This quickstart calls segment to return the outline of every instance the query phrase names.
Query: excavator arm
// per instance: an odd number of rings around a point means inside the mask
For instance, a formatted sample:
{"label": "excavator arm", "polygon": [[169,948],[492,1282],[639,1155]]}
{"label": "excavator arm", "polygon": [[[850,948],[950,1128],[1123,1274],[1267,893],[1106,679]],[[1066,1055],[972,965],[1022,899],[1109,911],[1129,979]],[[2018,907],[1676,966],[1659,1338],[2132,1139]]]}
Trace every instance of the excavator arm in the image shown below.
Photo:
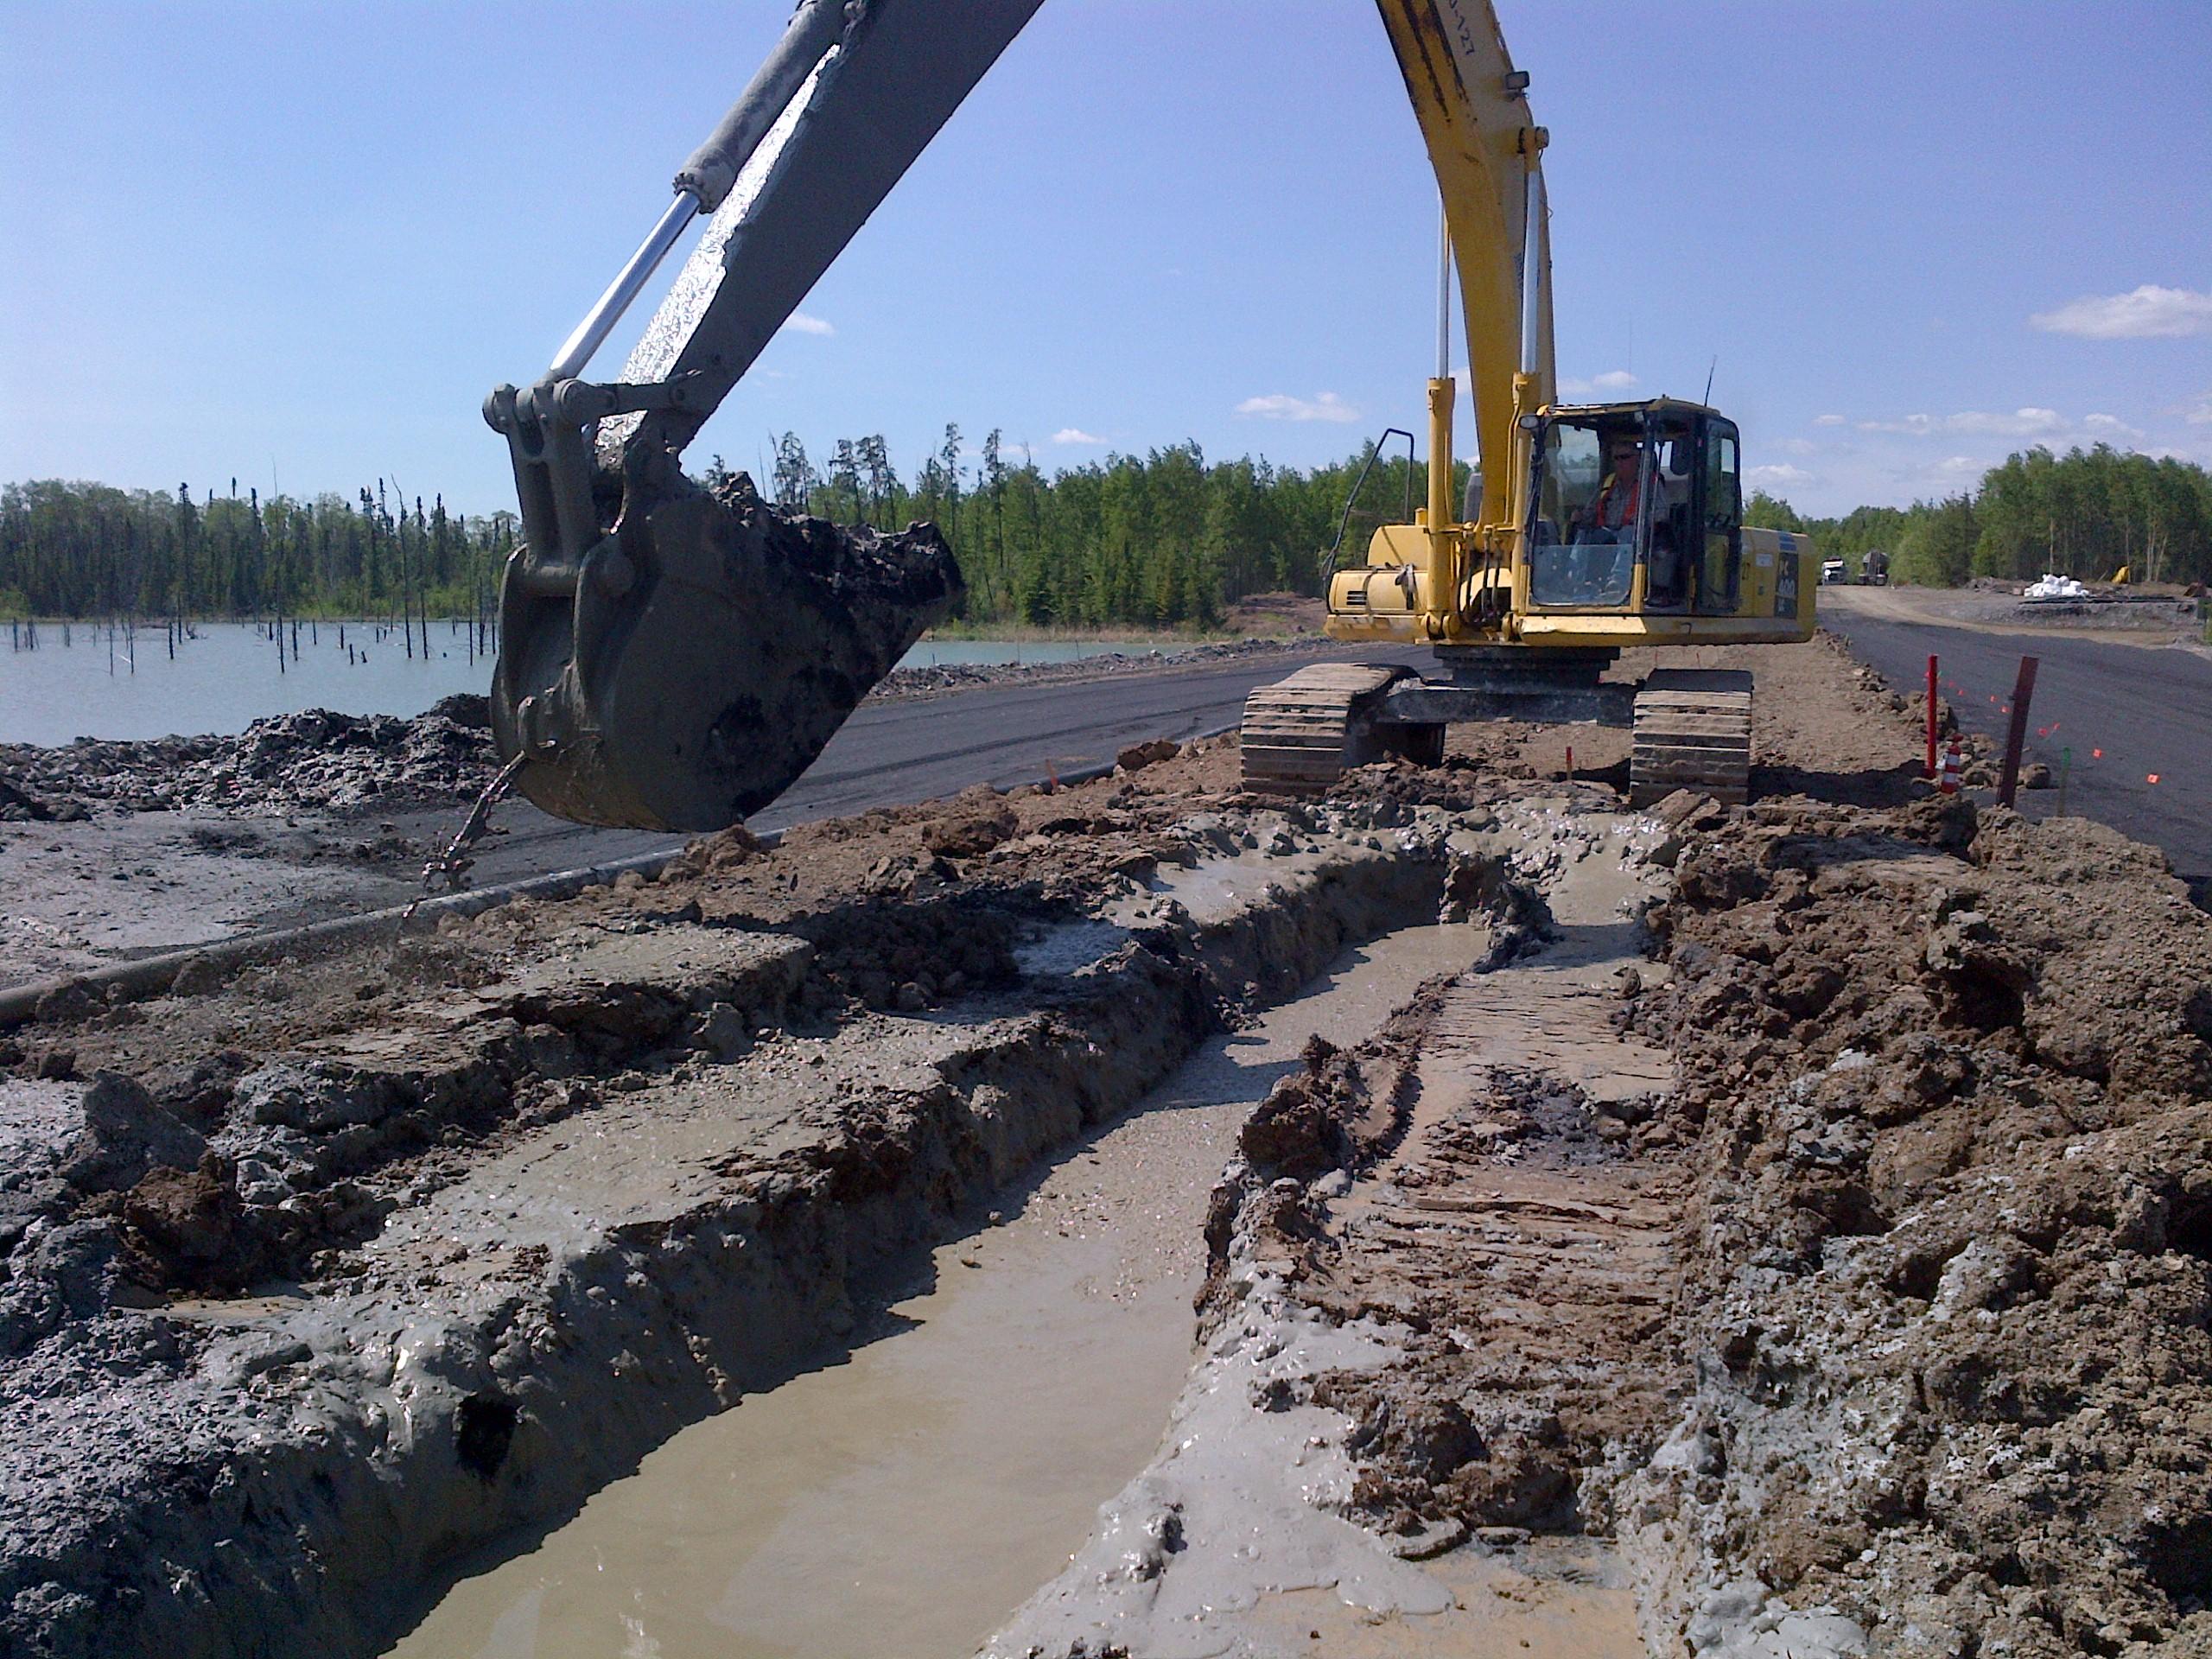
{"label": "excavator arm", "polygon": [[[874,681],[958,597],[958,572],[939,541],[801,535],[753,499],[711,499],[680,469],[684,448],[1042,0],[801,0],[779,45],[722,123],[675,178],[676,196],[644,243],[534,385],[496,388],[485,415],[509,442],[526,537],[504,575],[493,703],[495,735],[524,793],[550,811],[588,822],[678,830],[721,828],[766,804],[804,770]],[[1377,0],[1439,180],[1459,270],[1483,466],[1488,476],[1526,479],[1514,455],[1516,414],[1549,399],[1552,387],[1549,293],[1539,156],[1542,146],[1487,0]],[[588,364],[696,216],[710,224],[617,380],[588,381]],[[1450,497],[1451,385],[1432,382],[1433,592],[1453,594],[1462,550]],[[1503,523],[1518,484],[1491,491],[1484,520]]]}
{"label": "excavator arm", "polygon": [[[791,524],[754,498],[713,499],[681,472],[683,448],[1033,13],[1039,0],[802,0],[777,48],[713,135],[675,178],[676,197],[640,248],[532,386],[499,386],[486,403],[486,420],[509,441],[525,537],[504,574],[491,711],[497,743],[524,795],[556,816],[616,826],[686,830],[725,828],[772,800],[808,766],[871,685],[959,598],[960,574],[939,537],[847,537],[827,526]],[[585,367],[696,215],[712,214],[706,233],[615,382],[585,380]]]}

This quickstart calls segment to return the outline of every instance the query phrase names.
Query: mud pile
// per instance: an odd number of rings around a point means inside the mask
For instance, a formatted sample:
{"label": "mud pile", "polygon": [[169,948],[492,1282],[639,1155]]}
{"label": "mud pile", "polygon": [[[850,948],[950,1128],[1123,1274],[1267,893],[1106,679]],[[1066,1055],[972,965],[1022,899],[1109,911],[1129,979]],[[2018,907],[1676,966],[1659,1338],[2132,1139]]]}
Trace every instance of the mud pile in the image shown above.
{"label": "mud pile", "polygon": [[257,721],[236,736],[206,735],[136,741],[81,740],[63,747],[0,746],[0,802],[22,795],[37,802],[26,817],[57,817],[91,807],[127,811],[213,810],[247,816],[276,816],[304,810],[339,810],[409,800],[445,798],[481,788],[494,764],[482,699],[458,696],[412,719],[312,709]]}
{"label": "mud pile", "polygon": [[785,512],[761,499],[741,473],[711,492],[674,481],[649,512],[627,512],[615,534],[588,555],[577,596],[524,602],[511,583],[491,700],[500,753],[528,755],[515,787],[546,811],[575,822],[658,830],[713,831],[738,823],[778,798],[810,765],[850,713],[926,630],[957,609],[966,590],[957,561],[936,526],[920,522],[893,535]]}
{"label": "mud pile", "polygon": [[1826,1604],[1864,1625],[1881,1653],[2200,1653],[2212,1644],[2212,1497],[2202,1482],[2212,1433],[2212,928],[2156,853],[2082,820],[2029,821],[1961,801],[1881,813],[1777,803],[1694,844],[1681,861],[1679,895],[1651,916],[1674,979],[1636,999],[1636,1024],[1670,1041],[1681,1060],[1679,1111],[1700,1127],[1684,1337],[1697,1358],[1695,1395],[1662,1454],[1624,1491],[1630,1525],[1657,1560],[1654,1608],[1689,1623],[1715,1602]]}

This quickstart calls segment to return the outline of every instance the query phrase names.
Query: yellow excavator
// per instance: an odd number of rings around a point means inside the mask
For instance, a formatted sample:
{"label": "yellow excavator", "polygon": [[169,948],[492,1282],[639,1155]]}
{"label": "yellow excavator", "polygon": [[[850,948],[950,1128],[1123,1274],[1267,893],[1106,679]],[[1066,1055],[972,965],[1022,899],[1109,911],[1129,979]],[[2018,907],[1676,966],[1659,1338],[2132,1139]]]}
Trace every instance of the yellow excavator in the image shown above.
{"label": "yellow excavator", "polygon": [[[874,682],[957,594],[958,574],[939,543],[798,535],[743,490],[709,492],[682,474],[681,450],[1042,0],[801,0],[780,42],[721,124],[675,178],[675,201],[536,384],[494,391],[486,417],[510,442],[526,536],[503,576],[493,730],[523,792],[548,810],[585,822],[691,830],[735,823],[795,780]],[[1741,670],[1658,670],[1639,683],[1604,677],[1624,647],[1803,641],[1811,636],[1818,563],[1805,537],[1745,527],[1738,430],[1708,406],[1670,398],[1590,405],[1557,404],[1541,129],[1487,0],[1376,0],[1442,194],[1437,372],[1427,385],[1428,502],[1409,522],[1381,525],[1357,565],[1329,555],[1327,633],[1337,639],[1431,649],[1436,667],[1321,664],[1251,694],[1242,728],[1244,778],[1255,789],[1325,791],[1347,767],[1392,754],[1434,764],[1451,722],[1507,718],[1631,725],[1631,798],[1689,786],[1741,802],[1749,785],[1751,683]],[[616,383],[583,379],[588,363],[695,217],[709,226]],[[1455,500],[1448,280],[1455,265],[1471,378],[1478,467]]]}

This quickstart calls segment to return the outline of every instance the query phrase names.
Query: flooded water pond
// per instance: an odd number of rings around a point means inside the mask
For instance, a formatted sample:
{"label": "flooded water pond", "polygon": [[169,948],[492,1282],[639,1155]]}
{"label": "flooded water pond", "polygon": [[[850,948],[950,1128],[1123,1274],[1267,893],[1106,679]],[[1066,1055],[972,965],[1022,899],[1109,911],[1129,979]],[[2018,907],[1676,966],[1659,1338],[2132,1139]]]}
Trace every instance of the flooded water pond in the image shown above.
{"label": "flooded water pond", "polygon": [[[259,623],[200,623],[173,652],[161,626],[140,626],[134,637],[93,624],[40,623],[35,650],[15,648],[0,635],[0,742],[60,745],[80,736],[115,740],[242,731],[253,720],[318,706],[347,714],[418,715],[448,695],[487,690],[493,667],[489,655],[473,652],[467,621],[431,621],[426,657],[419,629],[410,656],[397,626],[365,622],[300,624],[297,657],[279,671],[277,647]],[[1147,646],[1114,640],[924,639],[902,660],[901,667],[1064,661]]]}

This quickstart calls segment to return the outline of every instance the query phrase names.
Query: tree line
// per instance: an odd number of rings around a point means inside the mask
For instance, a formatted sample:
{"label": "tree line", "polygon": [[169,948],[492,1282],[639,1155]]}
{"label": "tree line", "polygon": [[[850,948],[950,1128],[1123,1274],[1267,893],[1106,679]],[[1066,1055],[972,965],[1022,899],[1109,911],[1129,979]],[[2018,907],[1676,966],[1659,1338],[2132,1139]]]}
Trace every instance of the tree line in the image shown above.
{"label": "tree line", "polygon": [[518,517],[506,512],[480,518],[450,514],[441,498],[408,499],[382,480],[350,499],[328,493],[306,501],[251,491],[195,496],[188,485],[171,494],[48,479],[0,486],[0,613],[13,616],[139,618],[274,617],[334,615],[397,619],[489,615],[502,563],[516,543]]}
{"label": "tree line", "polygon": [[[818,467],[796,433],[777,438],[770,478],[755,483],[780,506],[855,525],[893,526],[923,518],[938,524],[957,550],[969,587],[965,614],[971,622],[1074,627],[1213,626],[1236,601],[1260,592],[1319,595],[1325,582],[1324,555],[1344,524],[1347,549],[1363,550],[1372,528],[1426,498],[1426,467],[1406,457],[1376,458],[1348,513],[1347,496],[1370,457],[1303,470],[1249,457],[1210,463],[1194,441],[1046,473],[1029,455],[1010,458],[1000,430],[988,432],[970,461],[960,427],[948,423],[940,446],[904,481],[892,466],[881,435],[837,441]],[[716,457],[709,479],[726,471]]]}
{"label": "tree line", "polygon": [[[779,436],[761,491],[785,509],[879,529],[933,520],[956,548],[970,585],[964,620],[979,626],[1205,627],[1250,594],[1321,592],[1327,550],[1343,531],[1346,558],[1357,556],[1375,524],[1399,519],[1426,498],[1426,467],[1407,456],[1356,456],[1306,470],[1248,457],[1211,462],[1192,442],[1047,472],[992,430],[971,452],[957,426],[948,425],[940,445],[903,476],[880,435],[836,441],[817,463],[796,433]],[[519,526],[513,512],[463,516],[382,480],[347,498],[329,493],[308,499],[181,487],[173,494],[48,480],[0,486],[0,615],[61,617],[487,617]],[[2098,448],[2061,454],[2035,448],[1990,470],[1972,491],[1904,508],[1862,507],[1838,518],[1809,518],[1764,492],[1751,497],[1747,521],[1810,533],[1824,555],[1855,560],[1876,547],[1890,552],[1897,580],[1953,586],[1977,575],[2029,579],[2048,569],[2100,579],[2126,564],[2139,580],[2212,580],[2212,477],[2202,467]],[[709,481],[730,476],[717,456]],[[1366,467],[1357,501],[1346,499]]]}
{"label": "tree line", "polygon": [[2212,472],[2172,457],[2156,458],[2101,445],[2058,454],[2042,446],[2017,454],[1985,473],[1974,488],[1904,508],[1860,507],[1838,518],[1812,518],[1796,513],[1785,500],[1756,492],[1747,505],[1746,522],[1809,533],[1823,556],[1845,558],[1855,566],[1869,550],[1890,552],[1893,580],[1931,586],[1958,586],[1978,575],[2025,582],[2052,571],[2085,580],[2107,580],[2124,568],[2134,580],[2188,583],[2212,582]]}
{"label": "tree line", "polygon": [[[1053,471],[1009,453],[995,429],[970,452],[957,425],[947,425],[941,445],[902,477],[880,435],[837,440],[817,466],[796,433],[777,438],[769,477],[754,484],[780,506],[856,527],[896,528],[919,518],[937,523],[957,551],[969,587],[963,619],[975,624],[1078,627],[1214,626],[1237,599],[1260,592],[1320,593],[1323,550],[1344,524],[1347,549],[1362,550],[1371,528],[1426,498],[1426,468],[1404,456],[1376,459],[1349,512],[1346,494],[1367,457],[1303,471],[1249,458],[1210,463],[1194,442]],[[461,517],[381,482],[349,499],[327,493],[309,500],[181,488],[173,495],[50,479],[0,487],[0,615],[54,617],[482,616],[489,612],[501,568],[520,534],[514,513]],[[706,470],[710,485],[733,476],[718,456]]]}

